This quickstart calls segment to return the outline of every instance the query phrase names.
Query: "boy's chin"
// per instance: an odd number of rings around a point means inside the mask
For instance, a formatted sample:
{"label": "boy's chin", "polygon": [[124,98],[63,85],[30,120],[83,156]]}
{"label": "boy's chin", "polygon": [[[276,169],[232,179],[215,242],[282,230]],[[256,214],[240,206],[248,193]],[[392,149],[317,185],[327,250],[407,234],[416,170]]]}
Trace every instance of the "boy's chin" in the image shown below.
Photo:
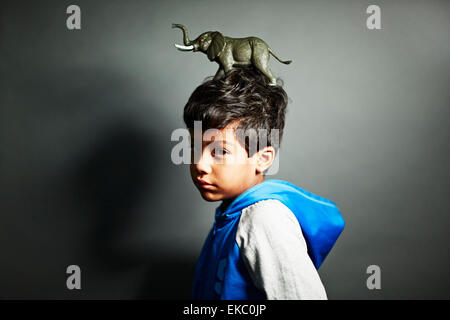
{"label": "boy's chin", "polygon": [[209,202],[213,202],[222,200],[223,198],[222,196],[216,193],[211,192],[207,191],[200,191],[200,194],[203,199]]}

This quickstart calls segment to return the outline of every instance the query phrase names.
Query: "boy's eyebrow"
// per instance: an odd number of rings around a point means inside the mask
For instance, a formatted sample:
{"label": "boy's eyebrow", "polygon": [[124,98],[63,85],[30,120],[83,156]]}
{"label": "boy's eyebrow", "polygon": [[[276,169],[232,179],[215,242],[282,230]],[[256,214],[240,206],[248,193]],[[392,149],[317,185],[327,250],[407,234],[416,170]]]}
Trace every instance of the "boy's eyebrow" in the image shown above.
{"label": "boy's eyebrow", "polygon": [[223,140],[215,140],[210,142],[222,142],[226,144],[234,144],[232,142],[225,139],[221,139]]}
{"label": "boy's eyebrow", "polygon": [[[208,144],[213,143],[219,143],[221,142],[225,144],[226,145],[230,146],[234,146],[234,143],[232,141],[222,140],[215,140],[213,141],[202,141],[204,142],[208,142]],[[193,144],[194,140],[195,139],[191,138],[191,144]]]}
{"label": "boy's eyebrow", "polygon": [[229,147],[235,146],[233,145],[235,144],[226,140],[218,140],[216,141],[211,141],[211,143],[218,143],[222,142],[223,143]]}

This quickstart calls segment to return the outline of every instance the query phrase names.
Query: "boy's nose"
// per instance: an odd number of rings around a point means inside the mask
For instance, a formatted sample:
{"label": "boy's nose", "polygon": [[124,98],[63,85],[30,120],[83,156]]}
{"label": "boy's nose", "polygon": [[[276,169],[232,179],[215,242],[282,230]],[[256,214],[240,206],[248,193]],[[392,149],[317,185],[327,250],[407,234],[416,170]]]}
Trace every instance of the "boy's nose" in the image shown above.
{"label": "boy's nose", "polygon": [[211,173],[212,169],[211,164],[211,160],[209,156],[203,152],[199,157],[197,163],[195,163],[195,167],[198,172],[201,173]]}

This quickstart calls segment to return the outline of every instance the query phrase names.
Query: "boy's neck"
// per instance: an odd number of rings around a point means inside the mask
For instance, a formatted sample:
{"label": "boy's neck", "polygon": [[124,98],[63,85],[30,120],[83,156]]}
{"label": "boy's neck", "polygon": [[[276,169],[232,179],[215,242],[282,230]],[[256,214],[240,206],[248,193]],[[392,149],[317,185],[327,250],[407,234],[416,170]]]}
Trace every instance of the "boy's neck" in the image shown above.
{"label": "boy's neck", "polygon": [[[230,204],[238,197],[240,196],[240,194],[232,198],[226,199],[223,200],[221,205],[220,206],[220,210],[223,212],[227,209]],[[260,183],[264,182],[264,180],[265,176],[263,175],[259,176],[258,175],[256,180],[255,178],[254,184],[253,182],[246,190],[244,190],[241,194],[254,186]]]}

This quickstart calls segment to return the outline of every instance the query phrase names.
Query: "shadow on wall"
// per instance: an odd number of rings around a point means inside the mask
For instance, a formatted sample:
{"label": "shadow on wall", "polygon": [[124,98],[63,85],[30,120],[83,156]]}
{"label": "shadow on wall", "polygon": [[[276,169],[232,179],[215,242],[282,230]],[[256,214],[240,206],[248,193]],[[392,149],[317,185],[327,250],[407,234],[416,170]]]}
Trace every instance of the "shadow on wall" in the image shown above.
{"label": "shadow on wall", "polygon": [[[129,125],[122,124],[111,129],[108,135],[92,148],[92,152],[82,162],[80,167],[75,173],[75,180],[76,192],[83,201],[87,201],[97,214],[95,231],[88,243],[93,243],[89,254],[94,258],[99,259],[111,269],[119,272],[139,266],[146,269],[143,283],[138,285],[136,299],[184,299],[189,298],[192,278],[195,266],[195,257],[180,255],[156,255],[152,252],[152,248],[146,248],[144,253],[136,248],[121,245],[121,240],[127,237],[126,230],[132,229],[133,215],[137,210],[144,197],[150,195],[157,200],[166,189],[161,187],[164,183],[164,170],[165,164],[161,161],[163,157],[156,157],[151,154],[167,154],[167,145],[160,145],[155,141],[148,139],[149,135],[143,133]],[[151,224],[158,225],[158,215],[149,214],[148,219],[152,219]]]}
{"label": "shadow on wall", "polygon": [[134,215],[144,195],[148,192],[157,194],[158,190],[154,190],[150,181],[159,179],[151,174],[150,167],[161,167],[157,162],[158,158],[151,157],[149,150],[159,150],[158,146],[152,145],[147,136],[140,132],[130,124],[121,123],[110,128],[104,138],[94,145],[80,162],[74,173],[74,194],[96,213],[95,228],[92,237],[88,242],[92,244],[91,251],[92,256],[102,259],[110,268],[121,269],[134,264],[140,260],[126,252],[121,251],[117,244]]}
{"label": "shadow on wall", "polygon": [[[142,243],[136,236],[136,225],[145,218],[146,226],[150,225],[149,233],[157,229],[160,221],[171,215],[170,204],[162,208],[160,200],[170,187],[166,185],[170,175],[177,174],[168,160],[170,153],[170,136],[165,137],[165,130],[170,123],[156,107],[147,104],[148,97],[140,97],[130,79],[107,69],[77,68],[68,67],[36,73],[32,68],[26,68],[26,74],[14,73],[7,89],[14,98],[4,107],[10,121],[3,129],[8,138],[5,143],[7,170],[0,174],[6,178],[0,184],[7,201],[0,204],[5,231],[0,236],[0,247],[5,261],[0,268],[0,296],[7,298],[124,298],[188,298],[190,290],[195,257],[181,255],[177,252],[168,252],[162,256],[154,243]],[[78,263],[86,273],[81,292],[68,291],[65,285],[67,263]],[[144,124],[133,111],[148,110],[150,120]],[[145,198],[150,198],[156,205],[140,215]],[[166,215],[159,214],[164,208]]]}

